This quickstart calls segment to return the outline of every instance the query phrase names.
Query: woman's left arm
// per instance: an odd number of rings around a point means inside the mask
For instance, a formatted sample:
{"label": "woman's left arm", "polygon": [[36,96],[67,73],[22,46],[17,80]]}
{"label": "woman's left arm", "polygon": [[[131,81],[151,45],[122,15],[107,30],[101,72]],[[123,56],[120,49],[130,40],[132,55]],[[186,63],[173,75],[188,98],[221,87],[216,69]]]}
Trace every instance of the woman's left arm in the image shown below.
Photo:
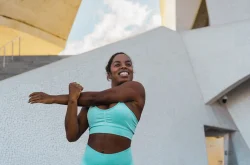
{"label": "woman's left arm", "polygon": [[109,105],[113,103],[122,102],[131,102],[131,101],[139,103],[139,105],[144,105],[145,99],[145,90],[142,84],[138,82],[134,81],[129,81],[131,82],[127,82],[120,85],[103,91],[97,92],[82,92],[78,100],[78,105],[83,106],[87,106],[87,107],[95,105]]}
{"label": "woman's left arm", "polygon": [[[120,85],[103,91],[97,92],[82,92],[79,97],[77,101],[77,105],[80,106],[87,107],[95,105],[109,105],[113,103],[122,102],[127,102],[132,101],[136,103],[138,103],[138,105],[144,106],[145,100],[145,90],[142,84],[138,82],[134,81],[130,81],[124,83]],[[54,104],[58,104],[67,105],[69,100],[69,95],[50,95],[40,92],[35,92],[30,95],[29,103],[35,103]]]}

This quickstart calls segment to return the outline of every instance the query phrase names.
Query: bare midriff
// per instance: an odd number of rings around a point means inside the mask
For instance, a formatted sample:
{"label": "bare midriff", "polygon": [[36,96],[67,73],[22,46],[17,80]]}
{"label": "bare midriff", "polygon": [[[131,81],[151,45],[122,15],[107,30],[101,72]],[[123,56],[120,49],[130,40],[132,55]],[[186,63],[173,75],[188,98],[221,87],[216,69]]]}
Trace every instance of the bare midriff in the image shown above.
{"label": "bare midriff", "polygon": [[120,136],[111,134],[101,133],[96,133],[94,134],[90,134],[89,137],[88,141],[88,145],[95,150],[101,153],[110,154],[120,152],[129,148],[131,144],[131,140],[125,137]]}

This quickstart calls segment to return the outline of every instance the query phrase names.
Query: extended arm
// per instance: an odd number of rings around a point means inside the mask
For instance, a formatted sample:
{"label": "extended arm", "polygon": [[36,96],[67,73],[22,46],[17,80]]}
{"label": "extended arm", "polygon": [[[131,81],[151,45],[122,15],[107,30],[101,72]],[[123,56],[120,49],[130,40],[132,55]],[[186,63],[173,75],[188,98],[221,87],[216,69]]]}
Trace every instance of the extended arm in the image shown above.
{"label": "extended arm", "polygon": [[[87,106],[87,107],[95,105],[108,105],[112,103],[134,101],[138,103],[143,103],[144,105],[145,97],[145,92],[144,87],[140,83],[133,81],[129,82],[127,82],[119,86],[115,87],[99,92],[83,92],[81,93],[79,99],[78,97],[77,105],[82,106]],[[68,95],[57,95],[59,96],[54,96],[54,98],[53,103],[60,104],[64,104],[68,102]]]}
{"label": "extended arm", "polygon": [[[88,107],[94,105],[108,105],[112,103],[133,101],[139,105],[144,105],[145,99],[145,90],[143,86],[143,85],[138,82],[132,81],[128,82],[127,82],[115,87],[103,91],[97,92],[82,92],[79,97],[77,101],[77,105],[79,106]],[[30,95],[30,97],[29,102],[33,104],[34,103],[55,104],[57,104],[68,105],[69,97],[69,95],[49,95],[45,93],[39,92],[35,92]]]}

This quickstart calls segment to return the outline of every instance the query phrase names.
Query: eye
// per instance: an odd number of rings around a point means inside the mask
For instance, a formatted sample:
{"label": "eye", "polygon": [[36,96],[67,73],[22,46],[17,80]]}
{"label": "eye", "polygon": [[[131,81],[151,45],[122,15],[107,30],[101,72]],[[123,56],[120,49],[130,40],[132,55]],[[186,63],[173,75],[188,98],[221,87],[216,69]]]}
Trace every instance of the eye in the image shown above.
{"label": "eye", "polygon": [[121,65],[118,63],[117,63],[113,66],[118,67]]}
{"label": "eye", "polygon": [[125,64],[130,67],[131,66],[133,65],[130,63]]}

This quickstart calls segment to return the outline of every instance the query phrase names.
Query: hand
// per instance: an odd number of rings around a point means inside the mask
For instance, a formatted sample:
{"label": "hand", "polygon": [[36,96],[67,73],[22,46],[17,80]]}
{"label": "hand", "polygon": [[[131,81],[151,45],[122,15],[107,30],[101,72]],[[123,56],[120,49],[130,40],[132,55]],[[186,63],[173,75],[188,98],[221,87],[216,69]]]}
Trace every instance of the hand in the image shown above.
{"label": "hand", "polygon": [[42,92],[35,92],[29,95],[30,99],[29,98],[29,103],[33,104],[34,103],[39,103],[48,104],[52,104],[53,102],[53,96],[47,94]]}
{"label": "hand", "polygon": [[81,92],[83,89],[83,87],[79,84],[75,82],[71,83],[69,85],[69,100],[74,100],[74,101],[78,100],[79,96],[80,96]]}

